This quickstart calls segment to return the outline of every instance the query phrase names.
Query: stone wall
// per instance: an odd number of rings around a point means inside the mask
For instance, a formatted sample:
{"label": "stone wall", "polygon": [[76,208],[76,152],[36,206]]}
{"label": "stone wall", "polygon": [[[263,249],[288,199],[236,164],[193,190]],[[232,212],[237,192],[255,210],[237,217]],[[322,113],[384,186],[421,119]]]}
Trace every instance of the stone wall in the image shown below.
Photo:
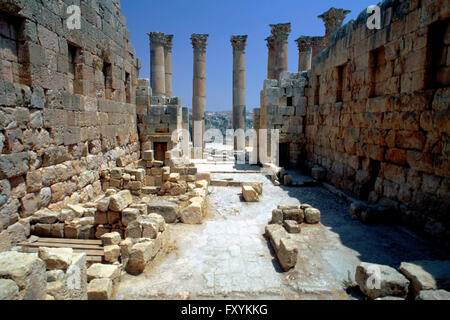
{"label": "stone wall", "polygon": [[74,1],[81,9],[81,30],[68,30],[66,23],[68,2],[59,1],[7,0],[0,3],[0,65],[0,182],[1,186],[0,209],[0,250],[8,249],[8,241],[14,245],[29,233],[28,217],[41,208],[59,209],[69,202],[73,203],[90,201],[101,193],[100,169],[113,166],[118,162],[122,165],[138,160],[140,147],[137,133],[135,95],[139,69],[139,64],[129,38],[119,1],[104,0]]}
{"label": "stone wall", "polygon": [[355,195],[361,199],[393,208],[395,213],[400,213],[403,221],[416,227],[437,238],[450,240],[450,217],[447,212],[450,205],[449,180],[450,149],[449,84],[450,45],[449,12],[448,2],[436,0],[418,1],[385,1],[381,4],[382,30],[370,30],[365,26],[368,16],[364,9],[357,19],[340,28],[330,40],[330,46],[313,60],[312,69],[308,72],[309,86],[306,90],[308,100],[306,130],[306,163],[308,167],[321,166],[327,170],[327,180],[336,186]]}

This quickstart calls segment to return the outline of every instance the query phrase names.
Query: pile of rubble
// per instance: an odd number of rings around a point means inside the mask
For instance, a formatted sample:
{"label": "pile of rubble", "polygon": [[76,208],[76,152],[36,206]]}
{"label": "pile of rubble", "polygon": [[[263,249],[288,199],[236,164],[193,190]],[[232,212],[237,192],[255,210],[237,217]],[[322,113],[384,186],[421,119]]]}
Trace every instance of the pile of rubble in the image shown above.
{"label": "pile of rubble", "polygon": [[450,300],[450,261],[415,261],[413,262],[402,262],[398,270],[385,265],[362,263],[356,268],[355,277],[356,284],[364,295],[370,299],[381,300]]}
{"label": "pile of rubble", "polygon": [[277,256],[279,262],[283,270],[287,271],[295,267],[297,261],[298,249],[295,236],[301,232],[301,223],[312,224],[316,224],[320,223],[320,211],[307,204],[304,204],[299,206],[287,206],[279,205],[276,209],[272,211],[272,219],[265,229],[265,235],[269,240]]}

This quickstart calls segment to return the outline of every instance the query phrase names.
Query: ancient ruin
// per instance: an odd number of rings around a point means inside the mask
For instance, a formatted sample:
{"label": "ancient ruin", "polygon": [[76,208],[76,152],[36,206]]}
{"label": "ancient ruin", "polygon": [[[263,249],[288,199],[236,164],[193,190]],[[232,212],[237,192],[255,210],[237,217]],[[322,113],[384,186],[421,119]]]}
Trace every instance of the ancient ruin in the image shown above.
{"label": "ancient ruin", "polygon": [[[253,128],[246,128],[246,55],[247,35],[232,35],[232,127],[236,132],[231,145],[209,146],[205,141],[206,79],[206,51],[209,34],[192,34],[193,64],[192,119],[173,88],[172,59],[174,41],[190,41],[166,33],[147,30],[150,49],[150,79],[139,78],[141,63],[131,42],[119,0],[87,0],[80,3],[82,18],[81,29],[71,28],[68,1],[2,0],[0,10],[0,300],[214,299],[231,298],[426,300],[450,300],[450,196],[449,35],[450,8],[445,0],[386,0],[379,4],[382,20],[380,29],[368,29],[369,12],[364,8],[356,19],[343,24],[350,10],[333,8],[318,16],[325,24],[325,36],[297,36],[298,70],[288,71],[288,49],[293,23],[271,24],[268,39],[267,79],[263,79],[259,107],[253,110]],[[379,286],[367,285],[374,269],[380,272]],[[255,136],[244,138],[246,129],[254,129]]]}

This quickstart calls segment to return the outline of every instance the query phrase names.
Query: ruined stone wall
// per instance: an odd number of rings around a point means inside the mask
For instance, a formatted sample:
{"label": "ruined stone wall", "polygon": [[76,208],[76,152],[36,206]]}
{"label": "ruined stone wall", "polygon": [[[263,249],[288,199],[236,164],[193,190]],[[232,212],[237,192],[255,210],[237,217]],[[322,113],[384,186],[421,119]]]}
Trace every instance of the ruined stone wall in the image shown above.
{"label": "ruined stone wall", "polygon": [[450,156],[449,77],[450,53],[448,49],[450,42],[449,11],[448,2],[441,0],[410,1],[385,1],[381,4],[382,30],[369,30],[366,26],[368,15],[364,10],[357,19],[340,28],[330,40],[330,46],[313,60],[312,70],[308,71],[309,87],[305,90],[308,100],[306,130],[306,163],[310,168],[318,165],[327,169],[327,180],[336,186],[372,203],[376,203],[395,208],[394,212],[400,213],[403,221],[426,231],[426,233],[441,239],[450,239],[450,214],[449,172]]}
{"label": "ruined stone wall", "polygon": [[100,169],[116,165],[117,160],[122,165],[138,159],[139,149],[136,119],[135,91],[139,69],[133,46],[129,42],[129,34],[125,26],[125,20],[117,0],[96,0],[74,1],[81,9],[81,30],[68,30],[66,22],[68,1],[4,0],[0,4],[0,185],[0,243],[6,244],[6,236],[15,244],[27,232],[27,218],[42,207],[58,208],[67,202],[85,202],[92,199],[101,192]]}

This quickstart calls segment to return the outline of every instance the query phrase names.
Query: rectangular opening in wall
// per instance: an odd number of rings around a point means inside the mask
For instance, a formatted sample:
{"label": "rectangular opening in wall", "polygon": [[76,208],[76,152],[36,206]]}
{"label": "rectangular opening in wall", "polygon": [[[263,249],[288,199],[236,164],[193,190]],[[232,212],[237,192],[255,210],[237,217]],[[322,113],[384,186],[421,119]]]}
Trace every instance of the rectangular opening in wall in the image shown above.
{"label": "rectangular opening in wall", "polygon": [[428,89],[447,87],[450,83],[450,66],[447,65],[448,45],[444,43],[445,39],[446,33],[450,32],[449,21],[450,23],[450,17],[444,20],[435,22],[429,26],[427,38],[427,55],[425,84]]}
{"label": "rectangular opening in wall", "polygon": [[111,99],[112,93],[112,64],[104,61],[102,71],[104,79],[105,97],[107,99]]}
{"label": "rectangular opening in wall", "polygon": [[168,145],[167,147],[167,142],[155,142],[153,143],[154,151],[154,159],[158,161],[165,161],[165,155],[167,151]]}
{"label": "rectangular opening in wall", "polygon": [[385,95],[386,73],[386,65],[385,50],[384,46],[370,52],[369,61],[369,65],[371,72],[370,87],[371,85],[370,97],[376,97]]}
{"label": "rectangular opening in wall", "polygon": [[337,76],[336,98],[336,102],[342,102],[343,100],[343,95],[342,95],[344,84],[344,79],[346,67],[346,65],[341,65],[336,68]]}
{"label": "rectangular opening in wall", "polygon": [[25,49],[22,33],[23,31],[24,19],[6,14],[7,13],[0,12],[0,64],[3,77],[3,80],[15,83],[20,83],[29,85],[31,82],[29,68],[29,61],[22,61],[27,56],[21,52]]}
{"label": "rectangular opening in wall", "polygon": [[290,165],[290,148],[289,143],[280,143],[279,146],[279,163],[280,167],[282,167],[286,169],[288,169]]}
{"label": "rectangular opening in wall", "polygon": [[74,93],[75,81],[78,80],[77,73],[77,67],[78,57],[80,53],[80,48],[76,46],[71,43],[68,43],[68,67],[69,85],[69,89],[70,93]]}
{"label": "rectangular opening in wall", "polygon": [[293,97],[287,97],[287,106],[293,106]]}
{"label": "rectangular opening in wall", "polygon": [[320,75],[317,75],[315,81],[314,100],[314,105],[319,105],[320,103]]}
{"label": "rectangular opening in wall", "polygon": [[367,169],[369,172],[369,178],[367,182],[363,184],[361,189],[360,198],[362,200],[368,200],[369,198],[370,193],[375,190],[375,186],[376,180],[380,172],[381,168],[381,162],[376,160],[370,159],[369,167]]}
{"label": "rectangular opening in wall", "polygon": [[125,72],[125,87],[126,103],[131,103],[131,78],[129,73],[127,72]]}

